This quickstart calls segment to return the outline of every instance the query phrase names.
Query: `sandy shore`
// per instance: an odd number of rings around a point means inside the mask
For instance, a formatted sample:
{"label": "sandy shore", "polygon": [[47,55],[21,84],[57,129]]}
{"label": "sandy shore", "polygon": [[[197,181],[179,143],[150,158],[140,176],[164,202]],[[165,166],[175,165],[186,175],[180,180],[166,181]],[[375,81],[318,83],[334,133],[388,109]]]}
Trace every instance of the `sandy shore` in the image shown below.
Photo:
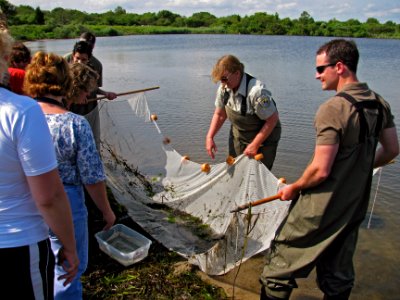
{"label": "sandy shore", "polygon": [[[230,298],[237,300],[259,300],[260,290],[261,286],[258,280],[260,274],[261,274],[264,264],[264,254],[260,254],[253,257],[241,265],[240,268],[236,268],[222,276],[209,276],[202,272],[197,272],[202,279],[214,285],[222,287]],[[310,278],[297,280],[299,288],[294,290],[290,299],[297,300],[315,300],[323,298],[323,293],[318,288],[315,281],[315,273],[311,273],[309,277]]]}
{"label": "sandy shore", "polygon": [[[261,285],[258,280],[265,263],[263,252],[249,259],[238,268],[234,269],[222,276],[209,276],[199,271],[199,275],[203,280],[212,284],[223,288],[228,296],[235,300],[259,300],[259,297]],[[397,292],[391,292],[393,288],[390,284],[385,291],[382,289],[382,285],[378,280],[384,280],[385,276],[380,276],[373,272],[366,272],[363,268],[365,260],[360,249],[356,254],[354,259],[356,272],[356,279],[355,286],[350,297],[351,300],[367,300],[399,299],[398,293],[399,289],[397,284]],[[323,300],[323,294],[316,285],[316,275],[315,270],[311,272],[308,278],[302,279],[297,279],[298,288],[293,290],[290,300]],[[370,286],[370,282],[377,282],[376,286]]]}

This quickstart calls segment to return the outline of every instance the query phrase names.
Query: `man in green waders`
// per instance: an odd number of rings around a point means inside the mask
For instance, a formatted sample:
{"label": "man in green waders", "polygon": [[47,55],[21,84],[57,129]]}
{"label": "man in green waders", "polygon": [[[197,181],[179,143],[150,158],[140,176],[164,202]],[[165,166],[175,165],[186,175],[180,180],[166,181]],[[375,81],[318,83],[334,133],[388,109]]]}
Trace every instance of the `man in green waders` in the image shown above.
{"label": "man in green waders", "polygon": [[215,104],[216,107],[206,139],[206,149],[210,157],[213,158],[217,149],[213,139],[227,118],[232,122],[229,139],[229,155],[235,157],[243,153],[249,157],[253,157],[259,153],[263,153],[263,159],[261,160],[268,169],[272,168],[276,153],[277,148],[281,133],[281,127],[278,112],[274,101],[270,93],[261,82],[250,75],[244,72],[244,65],[240,62],[238,58],[232,55],[225,55],[218,60],[212,71],[212,78],[214,82],[222,81],[218,89]]}
{"label": "man in green waders", "polygon": [[[294,183],[281,189],[281,200],[294,199],[287,217],[280,227],[267,256],[267,261],[260,279],[262,283],[261,299],[288,299],[293,288],[297,288],[295,278],[306,278],[316,266],[318,285],[325,295],[323,299],[348,299],[355,279],[352,258],[355,250],[359,227],[364,218],[368,207],[373,167],[383,166],[399,154],[398,138],[389,105],[382,97],[369,89],[366,83],[359,82],[356,75],[359,53],[354,42],[342,39],[335,39],[320,47],[316,55],[316,79],[321,81],[323,90],[334,90],[338,93],[320,106],[315,117],[316,141],[314,156],[301,177]],[[381,146],[376,151],[378,142]]]}

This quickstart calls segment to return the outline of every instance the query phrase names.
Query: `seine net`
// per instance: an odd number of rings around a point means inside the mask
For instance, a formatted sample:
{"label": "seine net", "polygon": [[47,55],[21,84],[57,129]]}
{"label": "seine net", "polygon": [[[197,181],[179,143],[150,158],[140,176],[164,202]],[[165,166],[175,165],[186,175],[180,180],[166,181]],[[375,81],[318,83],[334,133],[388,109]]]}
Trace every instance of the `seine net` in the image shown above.
{"label": "seine net", "polygon": [[257,253],[268,249],[278,227],[287,214],[290,201],[274,201],[233,213],[238,206],[277,194],[281,182],[260,162],[242,155],[236,158],[234,164],[222,163],[211,165],[209,173],[202,171],[201,164],[191,161],[174,150],[173,143],[164,137],[155,120],[151,120],[151,115],[144,92],[126,100],[99,101],[99,110],[101,129],[101,153],[106,171],[108,184],[118,202],[127,208],[130,217],[155,239],[168,248],[187,258],[189,262],[198,266],[204,272],[211,275],[219,275],[224,274]]}

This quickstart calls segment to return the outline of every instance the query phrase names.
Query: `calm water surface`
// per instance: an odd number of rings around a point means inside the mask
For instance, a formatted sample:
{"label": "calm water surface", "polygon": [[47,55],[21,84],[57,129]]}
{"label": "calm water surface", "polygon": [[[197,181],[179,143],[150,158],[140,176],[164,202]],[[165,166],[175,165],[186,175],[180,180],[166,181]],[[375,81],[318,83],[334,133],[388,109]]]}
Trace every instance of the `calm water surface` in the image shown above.
{"label": "calm water surface", "polygon": [[[200,162],[211,162],[204,150],[204,141],[214,108],[214,101],[217,85],[212,82],[209,74],[219,56],[230,53],[238,56],[245,65],[245,70],[264,82],[271,91],[277,103],[283,127],[283,133],[273,171],[277,177],[286,177],[289,183],[300,176],[311,156],[314,145],[313,119],[318,106],[335,92],[321,91],[320,81],[315,80],[315,50],[329,38],[231,35],[154,35],[150,36],[137,36],[98,38],[94,54],[102,61],[104,70],[103,88],[110,91],[121,92],[160,85],[160,90],[151,91],[147,95],[151,111],[159,115],[158,124],[165,135],[169,136],[178,152],[190,155],[192,160]],[[400,163],[383,168],[370,230],[364,226],[361,230],[355,261],[357,277],[352,299],[399,299],[400,285],[400,238],[398,232],[400,221],[399,205],[400,183]],[[399,92],[400,78],[400,40],[356,39],[361,55],[358,74],[359,80],[367,83],[390,103],[397,120],[400,116]],[[33,42],[28,44],[32,51],[41,50],[64,54],[71,51],[75,40],[58,40]],[[224,126],[216,139],[219,151],[216,160],[223,161],[226,155],[228,126]],[[254,272],[251,279],[247,278],[236,284],[256,286],[258,273]],[[374,179],[375,187],[378,180],[377,175]]]}

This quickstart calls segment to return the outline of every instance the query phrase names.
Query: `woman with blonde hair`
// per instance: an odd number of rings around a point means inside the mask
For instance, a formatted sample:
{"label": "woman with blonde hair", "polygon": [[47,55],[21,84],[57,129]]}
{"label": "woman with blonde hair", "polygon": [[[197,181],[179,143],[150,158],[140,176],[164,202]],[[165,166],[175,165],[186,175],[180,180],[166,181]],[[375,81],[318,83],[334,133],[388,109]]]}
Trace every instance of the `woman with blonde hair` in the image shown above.
{"label": "woman with blonde hair", "polygon": [[[79,279],[87,267],[88,257],[88,240],[87,209],[85,205],[84,186],[102,214],[106,223],[104,230],[109,229],[114,223],[116,218],[111,208],[106,194],[104,169],[99,155],[96,148],[92,132],[87,120],[83,117],[68,111],[63,103],[63,98],[73,95],[77,98],[85,98],[90,92],[85,86],[93,87],[92,83],[97,78],[93,76],[83,76],[86,82],[82,85],[78,85],[74,80],[69,66],[65,59],[60,56],[50,53],[38,52],[33,57],[31,63],[27,68],[24,85],[25,92],[36,99],[44,112],[53,140],[57,156],[59,172],[69,199],[72,210],[75,231],[75,235],[80,263],[77,278],[68,286],[56,283],[54,294],[56,299],[82,299],[82,285]],[[61,246],[56,235],[50,232],[53,252],[57,254]],[[82,72],[91,73],[90,69],[80,66],[76,76]],[[59,276],[64,272],[56,265],[55,276]]]}

